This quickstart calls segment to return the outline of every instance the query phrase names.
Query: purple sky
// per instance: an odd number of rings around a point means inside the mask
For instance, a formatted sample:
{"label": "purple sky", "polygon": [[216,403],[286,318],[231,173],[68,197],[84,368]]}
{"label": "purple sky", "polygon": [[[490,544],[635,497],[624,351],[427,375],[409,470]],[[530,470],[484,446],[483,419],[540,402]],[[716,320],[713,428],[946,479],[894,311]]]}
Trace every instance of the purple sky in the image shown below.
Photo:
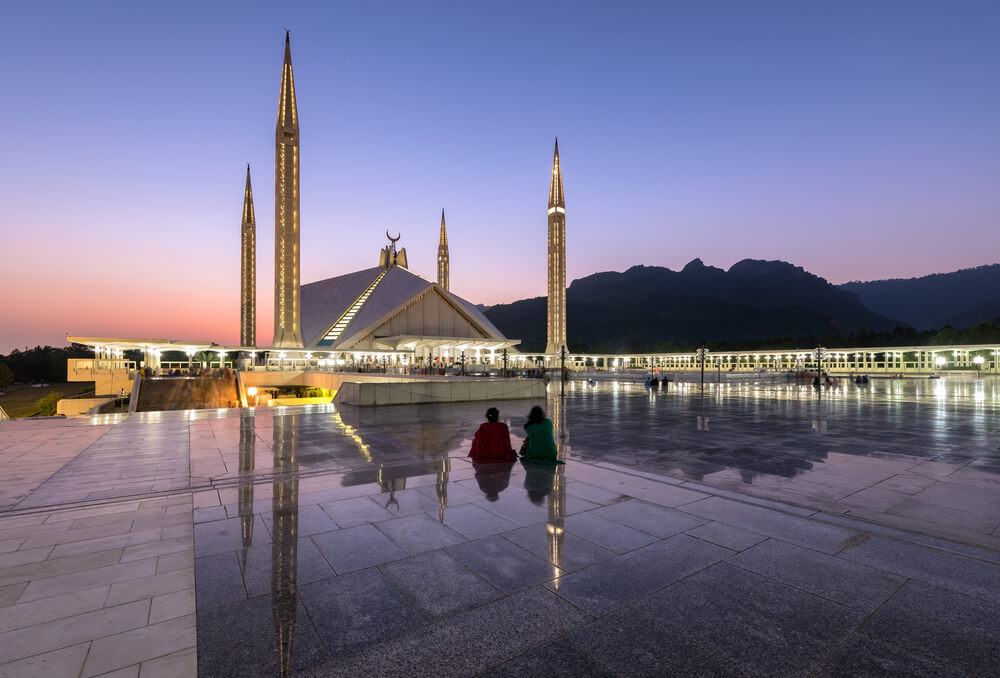
{"label": "purple sky", "polygon": [[67,330],[75,334],[202,339],[235,344],[239,333],[239,231],[245,164],[251,163],[258,228],[258,339],[270,341],[272,314],[274,133],[284,28],[290,28],[301,129],[303,283],[376,265],[386,228],[401,231],[412,269],[433,279],[440,209],[448,212],[452,290],[477,303],[496,303],[545,294],[546,197],[554,136],[559,135],[567,202],[568,278],[645,263],[678,269],[695,256],[722,268],[746,257],[788,260],[834,282],[920,275],[999,261],[1000,194],[1000,3],[867,0],[863,2],[553,3],[282,3],[267,8],[251,3],[4,3],[1,8],[4,147],[0,162],[0,350],[62,341]]}

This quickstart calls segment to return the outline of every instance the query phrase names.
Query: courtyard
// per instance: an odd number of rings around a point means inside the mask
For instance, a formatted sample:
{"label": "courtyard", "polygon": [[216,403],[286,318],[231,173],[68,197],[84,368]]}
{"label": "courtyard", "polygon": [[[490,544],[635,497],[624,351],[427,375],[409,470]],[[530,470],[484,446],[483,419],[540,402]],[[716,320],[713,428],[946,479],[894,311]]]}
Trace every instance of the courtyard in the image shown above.
{"label": "courtyard", "polygon": [[[674,383],[656,392],[626,381],[570,382],[562,398],[552,383],[544,406],[555,422],[566,466],[473,466],[465,456],[486,404],[472,403],[358,409],[325,405],[234,411],[195,411],[4,422],[0,427],[0,676],[85,676],[512,675],[622,676],[645,675],[986,675],[995,672],[1000,611],[1000,450],[996,441],[1000,386],[995,379],[881,380],[817,391],[776,377],[718,378],[721,383]],[[532,401],[499,404],[515,436]]]}

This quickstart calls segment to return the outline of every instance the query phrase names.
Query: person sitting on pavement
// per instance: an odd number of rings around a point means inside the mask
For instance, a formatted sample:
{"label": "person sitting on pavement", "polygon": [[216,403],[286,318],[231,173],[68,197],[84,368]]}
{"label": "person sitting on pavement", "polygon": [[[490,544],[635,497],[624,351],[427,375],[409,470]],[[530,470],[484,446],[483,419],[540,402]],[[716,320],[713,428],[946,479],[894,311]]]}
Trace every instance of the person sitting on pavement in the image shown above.
{"label": "person sitting on pavement", "polygon": [[486,463],[516,462],[517,456],[510,442],[510,433],[506,424],[498,421],[499,417],[499,412],[497,408],[491,406],[486,413],[487,421],[482,424],[475,434],[471,450],[468,455],[475,462]]}
{"label": "person sitting on pavement", "polygon": [[533,406],[524,427],[527,436],[522,451],[521,460],[539,463],[560,464],[565,463],[557,459],[557,449],[553,433],[553,424],[551,419],[545,417],[544,411],[538,406]]}

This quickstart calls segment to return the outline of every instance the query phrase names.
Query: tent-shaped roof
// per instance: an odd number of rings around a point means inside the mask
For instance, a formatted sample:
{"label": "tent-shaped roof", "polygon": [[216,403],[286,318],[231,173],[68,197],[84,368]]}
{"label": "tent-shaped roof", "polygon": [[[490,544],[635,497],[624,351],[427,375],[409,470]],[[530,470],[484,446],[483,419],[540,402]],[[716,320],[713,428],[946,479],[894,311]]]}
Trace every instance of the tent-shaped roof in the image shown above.
{"label": "tent-shaped roof", "polygon": [[[301,289],[303,339],[307,348],[320,347],[334,349],[347,349],[402,310],[415,304],[429,292],[433,292],[460,317],[475,335],[481,339],[508,342],[502,333],[471,303],[446,291],[435,283],[416,274],[401,266],[394,265],[387,268],[377,267],[304,285]],[[441,340],[440,332],[435,332],[434,337]]]}
{"label": "tent-shaped roof", "polygon": [[[305,346],[315,346],[332,324],[369,286],[385,269],[380,266],[330,278],[301,286],[301,329]],[[335,313],[336,315],[331,321],[330,316]]]}

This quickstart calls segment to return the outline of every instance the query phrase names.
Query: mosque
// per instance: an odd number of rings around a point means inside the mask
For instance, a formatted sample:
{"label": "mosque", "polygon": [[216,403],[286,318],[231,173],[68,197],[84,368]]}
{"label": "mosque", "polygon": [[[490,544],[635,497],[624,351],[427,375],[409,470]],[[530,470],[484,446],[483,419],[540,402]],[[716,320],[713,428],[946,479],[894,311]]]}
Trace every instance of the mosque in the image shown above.
{"label": "mosque", "polygon": [[[159,339],[128,339],[104,337],[66,337],[70,341],[94,347],[98,358],[115,359],[131,348],[143,350],[146,366],[159,367],[166,352],[184,351],[189,356],[206,351],[221,354],[220,365],[231,352],[243,356],[245,365],[257,364],[264,355],[267,363],[300,369],[378,364],[397,367],[418,366],[443,366],[454,362],[498,364],[500,354],[517,354],[518,339],[508,338],[473,304],[450,290],[450,262],[445,215],[442,209],[435,281],[430,280],[410,270],[405,248],[397,248],[398,234],[380,251],[377,266],[302,285],[300,281],[300,215],[299,126],[289,36],[286,32],[275,141],[275,217],[274,334],[270,345],[259,345],[256,335],[256,225],[249,165],[247,169],[241,227],[240,346],[223,346],[210,342],[189,342]],[[546,354],[556,356],[565,344],[565,202],[556,140],[548,207],[548,340]]]}

